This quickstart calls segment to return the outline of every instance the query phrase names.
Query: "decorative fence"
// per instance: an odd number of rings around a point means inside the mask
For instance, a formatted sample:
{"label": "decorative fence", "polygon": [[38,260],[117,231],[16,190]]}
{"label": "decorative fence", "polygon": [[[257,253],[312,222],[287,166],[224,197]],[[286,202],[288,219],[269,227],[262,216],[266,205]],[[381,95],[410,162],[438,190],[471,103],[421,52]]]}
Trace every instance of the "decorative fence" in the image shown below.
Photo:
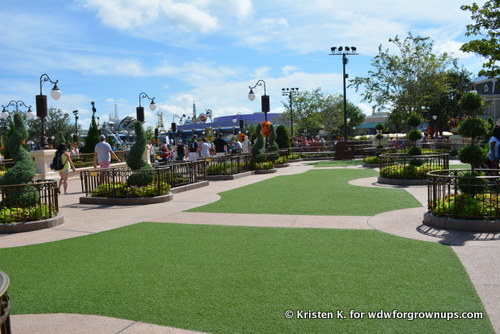
{"label": "decorative fence", "polygon": [[161,193],[161,187],[163,183],[167,183],[172,187],[180,186],[206,180],[206,162],[202,160],[194,162],[189,162],[175,163],[159,166],[153,169],[147,170],[133,171],[127,168],[96,169],[87,171],[82,171],[80,174],[82,190],[88,197],[98,186],[102,191],[103,185],[110,198],[111,197],[117,196],[115,184],[124,183],[128,180],[131,175],[138,172],[145,178],[151,178],[153,181],[150,186],[157,189],[157,193]]}
{"label": "decorative fence", "polygon": [[39,180],[29,184],[11,185],[4,185],[0,186],[0,223],[8,223],[27,222],[41,220],[51,218],[57,215],[58,211],[57,181],[49,180]]}
{"label": "decorative fence", "polygon": [[[93,166],[94,157],[94,153],[79,153],[77,154],[72,154],[71,157],[74,163],[76,168],[90,167]],[[121,161],[125,161],[128,153],[128,151],[116,151],[115,154],[119,157]]]}
{"label": "decorative fence", "polygon": [[10,319],[10,304],[9,297],[7,292],[9,285],[9,279],[7,275],[2,271],[0,271],[0,334],[11,334]]}
{"label": "decorative fence", "polygon": [[500,219],[500,179],[499,170],[485,169],[477,169],[473,177],[470,170],[438,170],[427,173],[428,193],[428,208],[429,212],[436,216],[448,217],[466,219],[484,219],[495,220]]}
{"label": "decorative fence", "polygon": [[204,160],[207,162],[206,173],[208,175],[232,175],[244,172],[251,170],[251,164],[250,164],[252,156],[249,154],[240,154],[242,155],[237,155],[215,156]]}
{"label": "decorative fence", "polygon": [[380,156],[380,176],[386,178],[413,179],[425,179],[427,176],[427,172],[442,169],[449,169],[449,154],[445,153],[416,155],[409,155],[405,153],[391,153],[389,154],[384,154]]}

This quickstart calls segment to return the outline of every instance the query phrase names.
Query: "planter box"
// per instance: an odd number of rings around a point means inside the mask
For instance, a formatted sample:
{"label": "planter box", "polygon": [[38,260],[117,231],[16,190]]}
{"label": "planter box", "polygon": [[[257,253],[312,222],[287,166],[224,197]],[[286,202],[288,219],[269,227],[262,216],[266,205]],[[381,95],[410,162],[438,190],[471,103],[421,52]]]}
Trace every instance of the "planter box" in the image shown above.
{"label": "planter box", "polygon": [[277,172],[277,169],[275,168],[271,169],[263,170],[254,170],[254,174],[269,174]]}
{"label": "planter box", "polygon": [[173,193],[169,192],[168,194],[159,196],[149,197],[129,198],[107,197],[80,197],[79,201],[82,204],[89,204],[112,205],[143,205],[159,203],[169,201],[173,199]]}
{"label": "planter box", "polygon": [[429,212],[425,212],[423,221],[425,223],[423,224],[442,229],[450,229],[466,231],[481,232],[486,232],[491,233],[500,232],[500,220],[485,220],[463,219],[435,216]]}
{"label": "planter box", "polygon": [[54,227],[60,225],[64,223],[64,216],[62,213],[58,213],[55,217],[43,220],[28,222],[24,222],[4,224],[0,224],[0,234],[6,234],[24,232],[32,231],[37,230]]}

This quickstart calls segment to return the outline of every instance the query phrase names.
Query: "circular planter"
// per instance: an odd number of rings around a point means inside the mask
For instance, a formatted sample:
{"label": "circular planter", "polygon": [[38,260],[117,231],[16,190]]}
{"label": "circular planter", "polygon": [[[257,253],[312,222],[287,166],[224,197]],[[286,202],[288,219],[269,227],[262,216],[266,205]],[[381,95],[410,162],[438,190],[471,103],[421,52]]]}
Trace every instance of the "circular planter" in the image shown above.
{"label": "circular planter", "polygon": [[287,160],[290,162],[288,163],[293,162],[298,162],[303,161],[302,157],[301,159],[291,159]]}
{"label": "circular planter", "polygon": [[82,204],[90,204],[113,205],[143,205],[160,203],[169,201],[173,199],[173,193],[169,192],[168,194],[164,195],[151,197],[133,198],[104,197],[89,197],[91,196],[80,197],[79,202]]}
{"label": "circular planter", "polygon": [[436,216],[429,212],[425,212],[423,222],[425,223],[423,224],[442,229],[450,229],[466,231],[481,232],[500,232],[500,220],[484,220],[462,219],[446,217]]}
{"label": "circular planter", "polygon": [[378,183],[382,184],[397,185],[405,186],[426,185],[427,183],[427,179],[402,179],[390,178],[378,177]]}
{"label": "circular planter", "polygon": [[254,170],[254,174],[269,174],[277,172],[277,169],[275,168],[271,169],[264,170]]}
{"label": "circular planter", "polygon": [[287,167],[290,165],[287,163],[282,163],[284,164],[279,164],[275,165],[275,168],[282,168]]}
{"label": "circular planter", "polygon": [[0,224],[0,234],[6,234],[24,232],[32,231],[37,230],[54,227],[60,225],[64,223],[64,215],[59,212],[56,216],[48,219],[36,221],[28,222],[24,222],[5,224]]}

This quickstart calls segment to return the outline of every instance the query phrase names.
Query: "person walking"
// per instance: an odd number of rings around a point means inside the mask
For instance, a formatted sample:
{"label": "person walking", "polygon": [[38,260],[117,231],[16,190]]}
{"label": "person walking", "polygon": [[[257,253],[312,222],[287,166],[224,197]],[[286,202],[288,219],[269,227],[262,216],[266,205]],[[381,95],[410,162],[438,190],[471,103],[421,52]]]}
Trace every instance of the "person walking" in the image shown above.
{"label": "person walking", "polygon": [[176,160],[181,162],[184,160],[185,152],[185,147],[181,139],[179,139],[177,143],[176,152]]}
{"label": "person walking", "polygon": [[188,146],[189,154],[189,161],[196,161],[198,157],[199,146],[197,140],[197,134],[193,135],[192,139]]}
{"label": "person walking", "polygon": [[219,133],[217,138],[215,139],[213,143],[214,143],[216,155],[225,155],[227,151],[227,146],[226,141],[222,138],[223,134],[221,133]]}
{"label": "person walking", "polygon": [[210,156],[211,145],[207,142],[206,138],[202,138],[201,151],[200,153],[202,158],[209,158]]}
{"label": "person walking", "polygon": [[493,130],[492,135],[489,140],[488,147],[489,148],[488,153],[488,158],[489,168],[496,169],[498,169],[499,159],[500,137],[500,127],[495,127]]}
{"label": "person walking", "polygon": [[63,185],[64,194],[67,195],[68,179],[70,171],[76,172],[76,169],[72,160],[69,151],[68,153],[65,143],[60,143],[55,154],[61,157],[63,168],[56,171],[59,173],[60,179],[57,191],[59,194],[61,191],[60,189]]}
{"label": "person walking", "polygon": [[97,168],[98,163],[100,168],[104,168],[106,169],[110,167],[111,159],[112,155],[118,162],[122,162],[121,161],[114,152],[111,147],[106,141],[106,137],[103,135],[100,136],[100,142],[95,146],[94,151],[94,168]]}

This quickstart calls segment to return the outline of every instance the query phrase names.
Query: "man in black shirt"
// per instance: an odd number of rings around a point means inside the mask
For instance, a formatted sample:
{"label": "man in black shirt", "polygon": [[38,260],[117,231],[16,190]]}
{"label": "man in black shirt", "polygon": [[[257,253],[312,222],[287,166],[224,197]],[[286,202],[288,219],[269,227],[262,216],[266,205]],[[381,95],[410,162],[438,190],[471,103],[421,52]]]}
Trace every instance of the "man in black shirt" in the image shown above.
{"label": "man in black shirt", "polygon": [[216,155],[225,155],[225,154],[227,151],[227,145],[225,140],[223,139],[222,138],[222,133],[219,133],[218,136],[219,137],[215,139],[213,143],[214,143]]}

